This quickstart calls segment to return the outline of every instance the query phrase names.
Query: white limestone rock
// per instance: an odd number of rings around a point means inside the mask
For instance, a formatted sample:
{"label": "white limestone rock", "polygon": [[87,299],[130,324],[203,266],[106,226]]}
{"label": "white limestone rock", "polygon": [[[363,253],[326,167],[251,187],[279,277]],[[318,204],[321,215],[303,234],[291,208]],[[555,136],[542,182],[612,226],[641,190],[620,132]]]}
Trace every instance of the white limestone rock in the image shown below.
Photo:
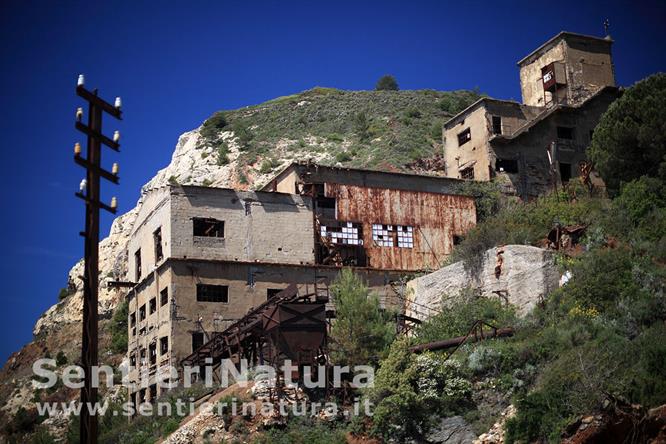
{"label": "white limestone rock", "polygon": [[[457,262],[427,275],[412,280],[407,283],[407,314],[418,319],[426,319],[438,312],[467,288],[476,289],[483,297],[501,297],[492,291],[504,291],[508,302],[516,306],[519,314],[524,315],[530,311],[553,290],[557,288],[560,276],[551,251],[524,245],[508,245],[488,250],[484,256],[482,265],[476,274],[465,269],[463,262]],[[503,251],[501,271],[496,278],[497,251]]]}

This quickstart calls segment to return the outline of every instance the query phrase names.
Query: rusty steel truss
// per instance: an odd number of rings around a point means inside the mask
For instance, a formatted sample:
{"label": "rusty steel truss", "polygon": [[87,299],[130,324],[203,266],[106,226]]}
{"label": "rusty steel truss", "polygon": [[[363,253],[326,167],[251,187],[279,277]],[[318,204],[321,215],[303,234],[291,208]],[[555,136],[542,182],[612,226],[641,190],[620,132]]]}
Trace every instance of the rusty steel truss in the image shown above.
{"label": "rusty steel truss", "polygon": [[324,282],[314,282],[316,284],[299,287],[294,283],[259,306],[250,310],[246,315],[221,332],[214,332],[207,342],[181,361],[181,365],[200,368],[211,367],[213,376],[219,382],[218,371],[224,358],[238,365],[243,358],[251,365],[267,364],[277,368],[286,359],[290,359],[295,367],[323,365],[328,361],[327,339],[328,327],[327,319],[328,287]]}

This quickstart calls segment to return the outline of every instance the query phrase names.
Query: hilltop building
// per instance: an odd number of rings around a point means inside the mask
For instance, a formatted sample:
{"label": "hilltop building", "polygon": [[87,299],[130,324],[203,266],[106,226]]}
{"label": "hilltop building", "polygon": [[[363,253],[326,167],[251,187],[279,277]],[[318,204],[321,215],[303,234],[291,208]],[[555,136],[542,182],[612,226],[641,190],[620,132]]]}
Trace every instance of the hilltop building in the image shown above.
{"label": "hilltop building", "polygon": [[446,122],[443,128],[443,142],[447,177],[471,180],[487,181],[496,178],[505,186],[505,191],[518,195],[525,199],[535,197],[580,175],[581,168],[587,168],[586,149],[591,140],[593,130],[604,112],[620,93],[616,86],[611,54],[612,39],[561,32],[519,61],[522,103],[483,97]]}
{"label": "hilltop building", "polygon": [[134,286],[128,295],[129,307],[128,322],[130,381],[144,383],[131,396],[136,403],[154,399],[160,392],[156,377],[164,378],[164,373],[229,325],[291,284],[318,286],[324,291],[343,266],[353,267],[379,296],[384,305],[404,305],[391,285],[405,275],[419,270],[439,268],[460,236],[476,224],[475,200],[455,192],[460,181],[446,178],[327,167],[308,164],[293,164],[276,177],[264,190],[255,192],[194,186],[166,186],[146,193],[128,244],[128,270]]}

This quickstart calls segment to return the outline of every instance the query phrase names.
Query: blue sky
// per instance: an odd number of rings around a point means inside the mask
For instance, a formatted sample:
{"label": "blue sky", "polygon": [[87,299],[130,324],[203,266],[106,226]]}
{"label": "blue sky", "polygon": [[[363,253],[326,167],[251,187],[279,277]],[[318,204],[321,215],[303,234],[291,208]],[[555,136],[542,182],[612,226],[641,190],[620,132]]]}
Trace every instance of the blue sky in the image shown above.
{"label": "blue sky", "polygon": [[[2,115],[0,119],[3,215],[0,219],[3,253],[0,263],[2,282],[0,320],[0,360],[30,340],[35,319],[57,300],[58,290],[66,284],[66,273],[82,253],[83,206],[74,196],[83,171],[72,163],[72,144],[81,138],[73,128],[75,108],[81,105],[74,92],[77,74],[85,72],[88,88],[99,87],[101,95],[109,100],[122,95],[125,120],[116,126],[123,133],[122,152],[118,156],[106,150],[106,162],[119,161],[121,169],[121,187],[104,184],[103,196],[117,195],[122,213],[135,205],[141,186],[168,163],[179,134],[196,127],[214,111],[241,107],[318,86],[369,90],[383,73],[394,74],[402,89],[431,89],[448,90],[478,87],[492,97],[520,99],[516,61],[560,30],[603,36],[603,18],[610,19],[617,82],[626,86],[654,72],[666,70],[666,7],[663,1],[560,1],[555,8],[535,1],[369,1],[291,2],[287,1],[97,2],[3,0],[0,5],[0,80]],[[104,214],[101,233],[107,233],[112,219]],[[110,118],[105,127],[108,132],[117,128]]]}

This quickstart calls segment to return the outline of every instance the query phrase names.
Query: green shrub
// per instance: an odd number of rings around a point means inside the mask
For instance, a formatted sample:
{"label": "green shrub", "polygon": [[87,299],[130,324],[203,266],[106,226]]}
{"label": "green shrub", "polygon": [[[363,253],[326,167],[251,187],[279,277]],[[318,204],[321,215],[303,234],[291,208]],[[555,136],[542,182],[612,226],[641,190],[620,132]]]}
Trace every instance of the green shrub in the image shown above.
{"label": "green shrub", "polygon": [[225,112],[215,112],[209,119],[207,119],[204,123],[200,132],[201,136],[209,143],[214,144],[218,140],[219,134],[228,124]]}
{"label": "green shrub", "polygon": [[68,288],[62,288],[59,290],[58,299],[60,301],[61,301],[72,294],[69,290]]}
{"label": "green shrub", "polygon": [[336,154],[335,158],[336,162],[343,163],[347,162],[352,160],[352,156],[348,152],[344,151],[341,151]]}
{"label": "green shrub", "polygon": [[365,113],[361,112],[355,116],[354,121],[354,130],[358,137],[360,141],[367,141],[370,137],[370,123]]}
{"label": "green shrub", "polygon": [[515,307],[506,305],[500,298],[489,298],[476,296],[473,291],[468,289],[453,297],[455,302],[451,303],[451,296],[443,295],[447,308],[442,310],[420,325],[416,332],[416,340],[420,343],[425,343],[460,336],[466,335],[476,320],[482,319],[489,324],[500,328],[514,325],[516,318]]}
{"label": "green shrub", "polygon": [[638,82],[626,90],[621,97],[611,104],[600,120],[594,132],[588,154],[610,191],[617,191],[622,183],[631,181],[645,175],[666,178],[666,109],[663,105],[666,100],[666,74],[658,73]]}
{"label": "green shrub", "polygon": [[394,76],[390,75],[384,75],[376,82],[375,90],[380,91],[398,91],[399,87],[397,82]]}
{"label": "green shrub", "polygon": [[395,336],[395,326],[391,314],[382,310],[377,296],[371,293],[365,284],[351,269],[345,268],[333,283],[330,290],[336,305],[336,320],[331,329],[331,339],[335,344],[335,348],[331,355],[332,361],[338,364],[353,366],[358,365],[369,365],[376,364]]}
{"label": "green shrub", "polygon": [[56,365],[59,367],[67,364],[68,362],[67,356],[66,356],[62,350],[59,350],[56,356]]}
{"label": "green shrub", "polygon": [[320,423],[311,418],[305,417],[297,417],[289,420],[286,429],[272,429],[263,434],[256,437],[253,442],[255,444],[345,444],[347,441],[345,437],[345,430]]}
{"label": "green shrub", "polygon": [[128,317],[128,302],[124,300],[115,308],[111,324],[111,349],[113,353],[127,353],[128,337],[128,325],[127,321]]}
{"label": "green shrub", "polygon": [[432,353],[414,354],[408,351],[408,342],[402,339],[392,343],[388,357],[382,361],[376,376],[375,385],[369,391],[368,395],[375,404],[371,434],[402,443],[411,439],[421,442],[433,425],[433,420],[436,415],[452,415],[459,412],[469,404],[471,393],[471,384],[464,377],[458,362],[453,360],[444,360],[443,356]]}
{"label": "green shrub", "polygon": [[229,156],[229,148],[225,141],[223,142],[218,146],[217,151],[217,164],[218,166],[222,166],[228,164],[230,160],[229,159],[228,154]]}

